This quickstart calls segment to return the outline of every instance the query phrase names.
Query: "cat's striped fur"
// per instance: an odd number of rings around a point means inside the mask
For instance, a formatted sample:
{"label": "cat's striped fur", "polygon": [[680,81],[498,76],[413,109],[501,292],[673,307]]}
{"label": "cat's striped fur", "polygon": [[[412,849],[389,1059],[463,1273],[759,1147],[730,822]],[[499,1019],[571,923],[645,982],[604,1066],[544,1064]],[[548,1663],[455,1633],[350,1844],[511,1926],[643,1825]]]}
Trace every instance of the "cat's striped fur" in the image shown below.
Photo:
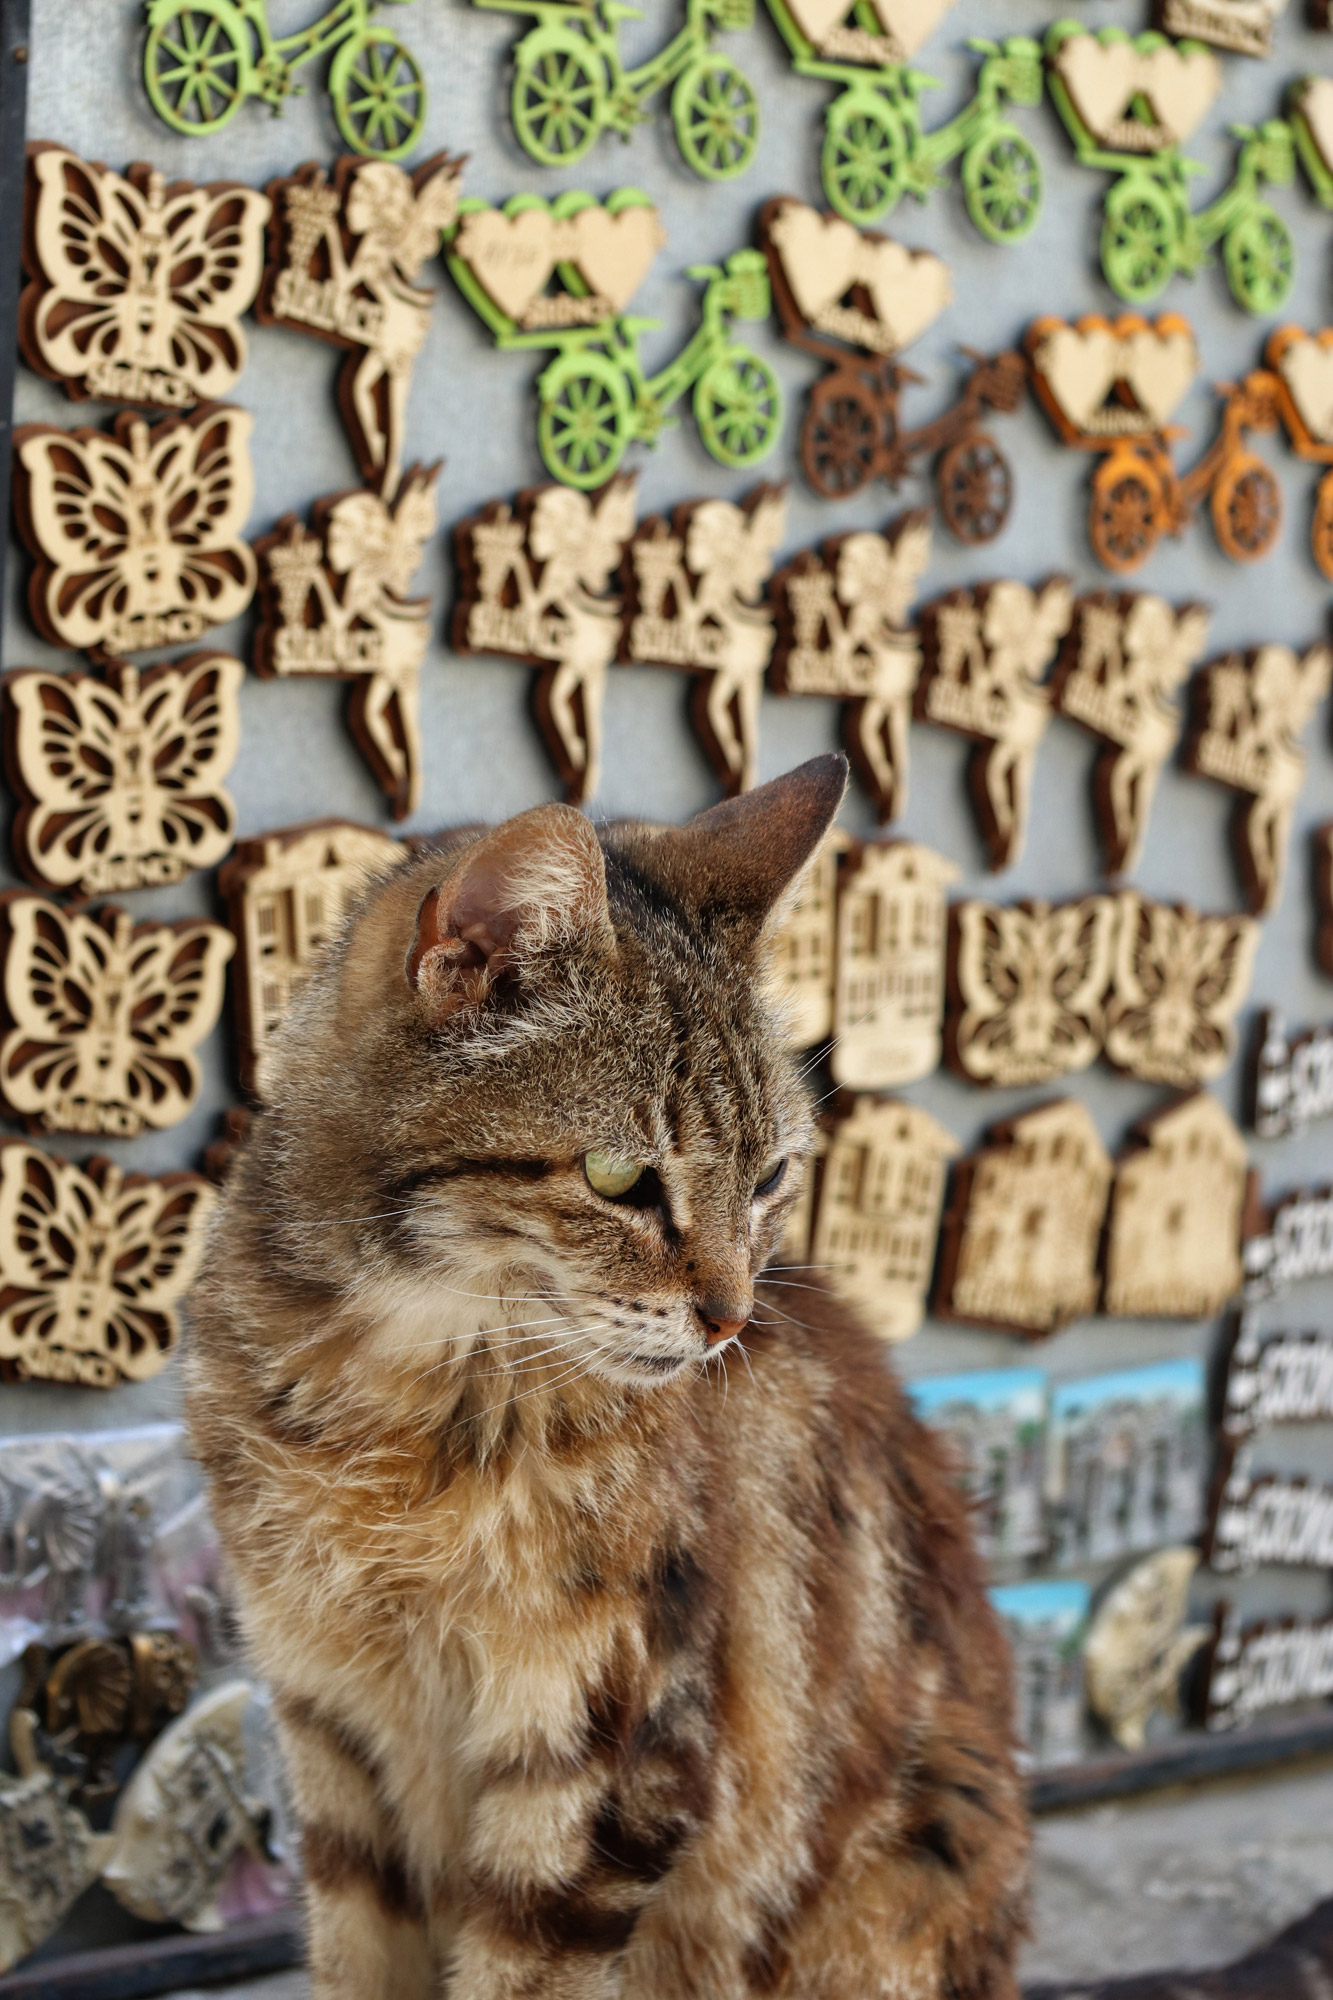
{"label": "cat's striped fur", "polygon": [[[790,1200],[812,1129],[805,1088],[774,1035],[759,987],[765,922],[837,809],[842,761],[826,757],[675,832],[623,829],[597,840],[581,815],[552,806],[411,864],[375,892],[281,1034],[266,1109],[236,1165],[195,1309],[190,1413],[260,1666],[273,1685],[302,1820],[317,2000],[1008,2000],[1024,1901],[1027,1834],[1010,1744],[1008,1672],[959,1497],[873,1343],[807,1271],[763,1277]],[[643,1161],[650,1173],[626,1202],[596,1195],[581,1162],[597,1149]]]}

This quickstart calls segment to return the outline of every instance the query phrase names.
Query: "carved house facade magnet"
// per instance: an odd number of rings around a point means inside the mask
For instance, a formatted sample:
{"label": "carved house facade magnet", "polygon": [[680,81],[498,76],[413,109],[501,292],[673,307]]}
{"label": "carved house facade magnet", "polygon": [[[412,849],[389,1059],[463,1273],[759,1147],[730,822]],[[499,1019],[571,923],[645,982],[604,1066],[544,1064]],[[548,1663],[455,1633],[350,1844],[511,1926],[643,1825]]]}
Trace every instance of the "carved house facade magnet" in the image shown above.
{"label": "carved house facade magnet", "polygon": [[852,844],[849,837],[836,827],[829,830],[801,877],[796,896],[772,945],[771,990],[787,1024],[790,1045],[804,1050],[831,1037],[834,1025],[834,976],[838,930],[838,890],[840,858]]}
{"label": "carved house facade magnet", "polygon": [[811,1243],[813,1262],[827,1269],[837,1290],[857,1308],[871,1329],[890,1342],[905,1339],[920,1327],[933,1268],[948,1162],[960,1149],[951,1134],[919,1107],[859,1095],[835,1122],[822,1165]]}
{"label": "carved house facade magnet", "polygon": [[927,847],[912,842],[871,841],[849,847],[839,865],[836,962],[830,1064],[834,1080],[849,1089],[887,1089],[931,1074],[940,1060],[945,983],[946,890],[960,875],[954,864]]}
{"label": "carved house facade magnet", "polygon": [[1249,1175],[1248,1157],[1242,1137],[1216,1098],[1200,1091],[1148,1117],[1132,1128],[1130,1149],[1117,1164],[1107,1234],[1104,1310],[1110,1315],[1202,1319],[1218,1313],[1242,1288],[1241,1232]]}

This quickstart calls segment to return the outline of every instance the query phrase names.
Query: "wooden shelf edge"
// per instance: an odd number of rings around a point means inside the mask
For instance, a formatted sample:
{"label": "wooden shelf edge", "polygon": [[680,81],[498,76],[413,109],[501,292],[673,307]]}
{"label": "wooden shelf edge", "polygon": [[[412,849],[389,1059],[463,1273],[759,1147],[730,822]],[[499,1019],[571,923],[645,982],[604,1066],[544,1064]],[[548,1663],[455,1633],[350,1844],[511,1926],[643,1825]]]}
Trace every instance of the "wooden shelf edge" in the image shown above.
{"label": "wooden shelf edge", "polygon": [[1136,1752],[1119,1752],[1076,1764],[1052,1767],[1033,1773],[1030,1790],[1031,1810],[1039,1815],[1134,1795],[1178,1783],[1199,1782],[1272,1766],[1311,1755],[1333,1754],[1333,1711],[1288,1718],[1229,1733],[1192,1732]]}

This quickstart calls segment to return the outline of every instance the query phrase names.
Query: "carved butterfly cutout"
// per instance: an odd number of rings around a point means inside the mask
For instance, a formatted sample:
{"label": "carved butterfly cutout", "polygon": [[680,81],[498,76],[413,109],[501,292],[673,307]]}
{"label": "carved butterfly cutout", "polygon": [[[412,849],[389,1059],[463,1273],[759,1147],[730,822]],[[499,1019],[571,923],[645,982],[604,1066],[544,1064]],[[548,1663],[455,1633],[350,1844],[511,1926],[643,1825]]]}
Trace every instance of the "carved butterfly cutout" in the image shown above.
{"label": "carved butterfly cutout", "polygon": [[[265,225],[272,209],[268,196],[232,183],[166,186],[161,173],[140,163],[124,177],[49,144],[29,156],[29,241],[37,269],[21,303],[21,331],[28,357],[77,396],[103,395],[135,402],[153,400],[179,407],[229,394],[246,363],[246,341],[238,321],[255,300],[263,272]],[[150,371],[148,382],[123,374],[117,387],[117,371]]]}
{"label": "carved butterfly cutout", "polygon": [[953,912],[955,973],[949,1033],[950,1062],[974,1081],[1004,1085],[1033,1084],[1083,1068],[1094,1060],[1102,1041],[1102,1001],[1110,982],[1116,908],[1112,898],[1093,896],[1053,908],[1041,902],[1004,907],[975,900],[956,905]]}
{"label": "carved butterfly cutout", "polygon": [[59,1356],[88,1356],[108,1381],[113,1372],[137,1381],[157,1373],[175,1347],[180,1327],[176,1306],[196,1276],[204,1245],[204,1226],[218,1196],[199,1175],[127,1176],[106,1159],[93,1159],[84,1170],[18,1141],[0,1146],[0,1359],[17,1363],[21,1373],[48,1377],[60,1373]]}
{"label": "carved butterfly cutout", "polygon": [[1234,1017],[1247,996],[1260,933],[1258,923],[1245,916],[1200,916],[1188,907],[1157,904],[1128,891],[1120,894],[1113,984],[1106,1011],[1105,1053],[1111,1064],[1136,1076],[1188,1089],[1223,1072],[1231,1058],[1235,1040]]}
{"label": "carved butterfly cutout", "polygon": [[141,676],[133,665],[111,666],[106,680],[23,669],[7,677],[4,687],[12,718],[9,742],[12,775],[26,802],[16,820],[15,841],[23,871],[40,886],[89,894],[181,879],[190,868],[212,867],[227,855],[235,833],[235,807],[221,783],[239,748],[238,696],[245,669],[230,655],[214,653],[152,668]]}
{"label": "carved butterfly cutout", "polygon": [[218,407],[150,427],[129,414],[117,419],[114,436],[92,430],[69,432],[47,425],[25,425],[14,436],[19,466],[19,526],[37,562],[30,589],[30,609],[40,631],[54,644],[112,656],[195,638],[208,626],[239,617],[253,597],[257,574],[256,556],[240,535],[252,503],[253,478],[248,445],[253,420],[246,410]]}
{"label": "carved butterfly cutout", "polygon": [[13,1025],[0,1046],[0,1092],[11,1114],[26,1119],[33,1130],[101,1131],[123,1136],[174,1125],[187,1114],[198,1092],[200,1073],[194,1049],[217,1023],[223,999],[225,967],[236,946],[230,931],[208,921],[133,926],[129,914],[110,905],[89,917],[19,891],[6,898],[5,1002]]}

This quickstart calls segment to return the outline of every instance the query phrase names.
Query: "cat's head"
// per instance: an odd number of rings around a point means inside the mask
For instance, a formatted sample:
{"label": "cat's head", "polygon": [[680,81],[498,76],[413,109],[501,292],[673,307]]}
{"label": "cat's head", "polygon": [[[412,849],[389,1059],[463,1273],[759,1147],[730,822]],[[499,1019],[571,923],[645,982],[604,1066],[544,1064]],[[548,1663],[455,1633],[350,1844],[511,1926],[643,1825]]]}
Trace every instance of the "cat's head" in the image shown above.
{"label": "cat's head", "polygon": [[601,834],[575,809],[549,804],[409,864],[369,896],[338,953],[284,1025],[266,1062],[271,1213],[295,1258],[318,1262],[325,1283],[429,1354],[438,1324],[472,1320],[477,1341],[493,1319],[524,1327],[525,1356],[554,1355],[580,1371],[639,1386],[664,1382],[723,1347],[750,1318],[755,1277],[774,1252],[799,1186],[814,1130],[808,1092],[774,1025],[766,995],[767,945],[794,884],[838,811],[846,761],[830,754],[676,828],[624,826]]}

